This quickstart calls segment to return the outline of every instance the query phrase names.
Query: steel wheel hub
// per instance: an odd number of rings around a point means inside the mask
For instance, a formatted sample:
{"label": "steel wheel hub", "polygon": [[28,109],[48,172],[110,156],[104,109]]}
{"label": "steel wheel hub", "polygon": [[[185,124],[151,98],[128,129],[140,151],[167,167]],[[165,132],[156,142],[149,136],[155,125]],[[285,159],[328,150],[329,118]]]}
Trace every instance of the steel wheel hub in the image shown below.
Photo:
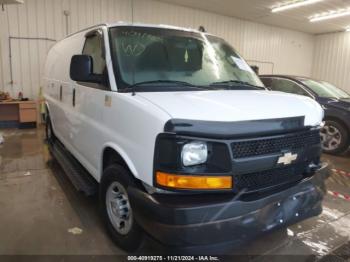
{"label": "steel wheel hub", "polygon": [[132,223],[132,212],[126,190],[123,185],[118,182],[113,182],[109,187],[106,194],[106,202],[107,212],[110,220],[113,226],[117,232],[123,235],[128,234],[131,229]]}

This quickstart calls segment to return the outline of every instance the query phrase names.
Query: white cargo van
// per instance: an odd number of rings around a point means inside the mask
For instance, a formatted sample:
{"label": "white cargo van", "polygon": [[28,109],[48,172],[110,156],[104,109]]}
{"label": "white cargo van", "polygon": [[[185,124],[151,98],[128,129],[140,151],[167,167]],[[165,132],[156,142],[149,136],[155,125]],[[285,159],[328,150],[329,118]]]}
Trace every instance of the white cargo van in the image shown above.
{"label": "white cargo van", "polygon": [[324,112],[319,104],[310,98],[265,90],[264,86],[242,57],[223,39],[199,31],[172,27],[129,24],[102,24],[78,32],[57,43],[49,52],[45,69],[45,96],[47,103],[47,137],[52,153],[62,166],[77,189],[89,195],[99,192],[104,221],[113,240],[124,249],[131,251],[139,247],[145,233],[167,246],[191,248],[239,244],[266,232],[319,214],[322,209],[321,202],[324,192],[324,179],[328,169],[320,163],[320,129]]}

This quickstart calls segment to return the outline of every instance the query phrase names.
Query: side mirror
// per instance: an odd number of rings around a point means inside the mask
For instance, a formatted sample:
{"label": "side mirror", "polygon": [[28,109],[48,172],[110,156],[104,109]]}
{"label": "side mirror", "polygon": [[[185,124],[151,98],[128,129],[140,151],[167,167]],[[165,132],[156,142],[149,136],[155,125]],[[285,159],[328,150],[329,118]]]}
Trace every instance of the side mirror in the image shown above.
{"label": "side mirror", "polygon": [[87,55],[74,55],[71,60],[70,69],[70,78],[75,81],[80,82],[100,83],[104,80],[102,75],[93,74],[93,61],[91,56]]}

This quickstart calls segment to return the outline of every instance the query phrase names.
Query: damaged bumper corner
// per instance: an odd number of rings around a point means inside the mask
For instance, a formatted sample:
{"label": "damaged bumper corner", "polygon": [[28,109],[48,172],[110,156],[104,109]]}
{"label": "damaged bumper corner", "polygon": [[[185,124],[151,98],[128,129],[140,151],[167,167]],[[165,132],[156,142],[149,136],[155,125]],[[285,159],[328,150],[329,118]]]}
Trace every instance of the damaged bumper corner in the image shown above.
{"label": "damaged bumper corner", "polygon": [[257,199],[248,199],[242,198],[236,199],[232,196],[224,195],[150,195],[136,188],[129,188],[129,194],[135,217],[139,224],[158,241],[168,246],[181,247],[212,246],[224,244],[233,245],[243,243],[273,229],[287,226],[310,217],[319,215],[322,211],[322,199],[326,192],[324,181],[330,175],[328,164],[324,164],[313,177],[308,178],[289,188]]}

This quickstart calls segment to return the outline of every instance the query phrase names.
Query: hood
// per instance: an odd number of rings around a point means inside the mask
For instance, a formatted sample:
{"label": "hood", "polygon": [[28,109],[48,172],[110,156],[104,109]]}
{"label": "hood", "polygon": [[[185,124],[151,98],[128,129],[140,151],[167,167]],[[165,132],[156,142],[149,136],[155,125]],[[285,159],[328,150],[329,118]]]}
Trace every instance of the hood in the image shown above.
{"label": "hood", "polygon": [[226,122],[257,120],[283,118],[299,116],[305,116],[305,126],[315,126],[321,124],[323,117],[323,110],[317,102],[305,96],[293,95],[280,92],[241,90],[223,90],[221,91],[206,91],[172,92],[150,92],[138,93],[137,95],[142,97],[169,114],[171,118],[181,119],[211,121],[221,121]]}

